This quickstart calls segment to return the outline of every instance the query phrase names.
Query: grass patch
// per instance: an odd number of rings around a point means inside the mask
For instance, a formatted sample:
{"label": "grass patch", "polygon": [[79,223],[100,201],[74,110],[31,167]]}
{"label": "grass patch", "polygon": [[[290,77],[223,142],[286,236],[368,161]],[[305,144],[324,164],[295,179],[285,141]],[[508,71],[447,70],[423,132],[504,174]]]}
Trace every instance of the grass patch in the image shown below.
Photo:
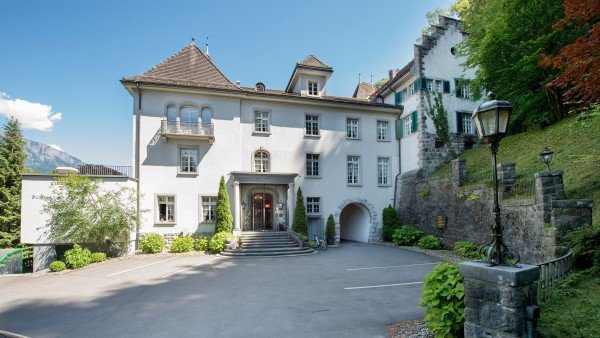
{"label": "grass patch", "polygon": [[541,317],[536,328],[541,337],[600,337],[600,297],[600,277],[587,273],[574,273],[566,279],[564,283],[554,291],[551,294],[547,301],[541,304]]}
{"label": "grass patch", "polygon": [[[498,163],[507,162],[515,162],[519,181],[533,180],[533,174],[545,170],[545,165],[538,154],[546,146],[550,147],[554,152],[551,168],[564,170],[564,181],[566,197],[570,199],[580,199],[584,198],[593,199],[598,206],[600,202],[600,106],[596,106],[583,120],[576,117],[567,118],[552,126],[542,130],[536,130],[506,137],[501,143],[498,154]],[[467,161],[467,177],[470,184],[489,184],[491,180],[491,156],[486,146],[482,146],[466,151],[459,157]],[[451,173],[451,165],[447,164],[438,169],[433,175],[441,177],[449,177]],[[600,208],[596,206],[593,210],[593,224],[600,224]]]}

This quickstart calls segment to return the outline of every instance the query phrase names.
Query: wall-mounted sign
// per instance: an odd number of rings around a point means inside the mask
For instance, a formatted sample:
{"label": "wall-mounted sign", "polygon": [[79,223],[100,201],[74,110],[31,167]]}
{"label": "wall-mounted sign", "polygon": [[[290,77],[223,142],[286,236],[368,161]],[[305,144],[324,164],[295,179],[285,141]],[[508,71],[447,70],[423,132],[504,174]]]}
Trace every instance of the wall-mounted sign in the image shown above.
{"label": "wall-mounted sign", "polygon": [[446,227],[446,217],[441,215],[438,215],[436,219],[436,227],[441,230],[445,229]]}

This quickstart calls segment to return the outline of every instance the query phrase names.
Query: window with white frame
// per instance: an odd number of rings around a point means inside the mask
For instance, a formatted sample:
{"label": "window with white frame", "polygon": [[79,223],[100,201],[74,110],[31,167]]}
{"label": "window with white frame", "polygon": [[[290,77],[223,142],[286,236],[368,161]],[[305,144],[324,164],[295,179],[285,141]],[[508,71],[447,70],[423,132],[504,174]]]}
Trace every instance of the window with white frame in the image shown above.
{"label": "window with white frame", "polygon": [[321,214],[320,199],[320,197],[307,197],[306,205],[306,209],[307,215],[317,215]]}
{"label": "window with white frame", "polygon": [[305,131],[306,135],[315,136],[319,136],[319,117],[320,116],[316,115],[307,114],[305,119],[306,119],[305,123],[306,129]]}
{"label": "window with white frame", "polygon": [[432,90],[433,92],[433,80],[429,79],[427,79],[426,82],[427,87],[427,91],[431,92]]}
{"label": "window with white frame", "polygon": [[441,93],[443,92],[442,84],[442,80],[435,80],[435,91]]}
{"label": "window with white frame", "polygon": [[198,155],[198,151],[196,148],[182,147],[180,149],[180,173],[196,173],[197,169],[198,161],[197,163]]}
{"label": "window with white frame", "polygon": [[172,122],[173,122],[177,121],[178,115],[178,114],[176,106],[171,104],[172,105],[168,105],[166,114],[167,120],[167,121]]}
{"label": "window with white frame", "polygon": [[175,196],[171,195],[157,195],[157,223],[175,223]]}
{"label": "window with white frame", "polygon": [[199,117],[199,113],[198,108],[197,108],[193,106],[183,106],[180,111],[181,115],[181,123],[185,125],[194,125],[198,123]]}
{"label": "window with white frame", "polygon": [[377,123],[377,140],[380,141],[388,141],[389,139],[389,125],[388,121],[382,121],[378,120]]}
{"label": "window with white frame", "polygon": [[319,176],[319,161],[320,157],[319,154],[306,154],[306,176]]}
{"label": "window with white frame", "polygon": [[463,83],[460,88],[460,97],[464,98],[468,98],[470,99],[472,95],[469,87],[469,84],[465,83]]}
{"label": "window with white frame", "polygon": [[403,100],[403,101],[407,101],[406,100],[409,96],[409,94],[408,87],[402,90]]}
{"label": "window with white frame", "polygon": [[308,81],[308,95],[313,96],[318,96],[318,82],[314,81]]}
{"label": "window with white frame", "polygon": [[358,156],[348,156],[347,159],[347,184],[359,184],[360,182],[360,157]]}
{"label": "window with white frame", "polygon": [[346,121],[346,128],[347,138],[354,139],[358,139],[359,137],[359,119],[357,118],[347,118]]}
{"label": "window with white frame", "polygon": [[467,133],[472,134],[474,133],[473,128],[472,120],[471,118],[472,114],[468,112],[457,112],[457,133]]}
{"label": "window with white frame", "polygon": [[390,184],[390,159],[386,157],[378,157],[377,163],[378,185],[382,185],[386,186]]}
{"label": "window with white frame", "polygon": [[259,150],[254,153],[254,166],[255,172],[263,173],[265,172],[269,172],[270,170],[270,157],[268,152],[264,150]]}
{"label": "window with white frame", "polygon": [[213,196],[201,196],[201,205],[202,215],[201,222],[207,223],[211,223],[215,222],[216,216],[216,209],[217,197]]}
{"label": "window with white frame", "polygon": [[267,133],[270,131],[269,120],[269,113],[267,112],[256,111],[255,113],[254,126],[254,132],[263,133]]}
{"label": "window with white frame", "polygon": [[411,84],[409,84],[408,88],[409,96],[415,95],[414,94],[414,86]]}
{"label": "window with white frame", "polygon": [[410,115],[405,118],[404,119],[404,131],[403,131],[405,136],[412,134],[412,115]]}

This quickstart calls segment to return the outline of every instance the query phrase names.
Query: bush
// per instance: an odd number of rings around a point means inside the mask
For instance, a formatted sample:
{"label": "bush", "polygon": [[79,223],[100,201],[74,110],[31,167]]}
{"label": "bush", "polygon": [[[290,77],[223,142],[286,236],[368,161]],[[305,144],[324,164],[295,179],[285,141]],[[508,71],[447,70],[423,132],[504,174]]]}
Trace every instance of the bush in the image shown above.
{"label": "bush", "polygon": [[306,209],[304,205],[304,199],[301,188],[298,188],[296,200],[296,204],[295,208],[293,221],[292,226],[292,230],[298,234],[308,236],[308,229],[306,213]]}
{"label": "bush", "polygon": [[206,251],[208,248],[209,243],[210,239],[209,237],[204,236],[202,237],[201,237],[196,240],[195,249],[195,250],[200,251]]}
{"label": "bush", "polygon": [[335,226],[335,222],[334,218],[332,214],[330,214],[327,221],[326,230],[326,237],[329,238],[335,238],[336,236]]}
{"label": "bush", "polygon": [[432,235],[428,235],[423,237],[418,241],[418,246],[421,248],[425,249],[438,250],[442,248],[442,244],[440,240],[434,236]]}
{"label": "bush", "polygon": [[396,245],[403,246],[408,246],[417,244],[419,240],[423,235],[423,234],[418,228],[407,226],[402,227],[395,230],[392,237],[393,241]]}
{"label": "bush", "polygon": [[458,241],[454,243],[454,245],[453,252],[462,257],[473,258],[480,258],[479,248],[478,244],[472,242],[466,241]]}
{"label": "bush", "polygon": [[600,274],[600,228],[596,227],[587,227],[572,231],[566,236],[565,241],[572,249],[575,257],[574,266],[576,269],[583,270],[593,268],[596,273]]}
{"label": "bush", "polygon": [[231,238],[234,237],[232,233],[228,232],[221,232],[217,233],[211,238],[209,242],[208,247],[209,252],[213,254],[217,254],[221,252],[224,248],[226,241],[227,238]]}
{"label": "bush", "polygon": [[226,187],[225,180],[223,176],[221,176],[220,181],[217,199],[216,206],[215,232],[231,232],[233,229],[233,217],[231,213],[231,210],[229,198]]}
{"label": "bush", "polygon": [[395,230],[400,228],[401,224],[396,211],[390,204],[389,206],[383,209],[382,218],[383,225],[382,226],[382,237],[384,241],[391,242],[393,239],[393,235]]}
{"label": "bush", "polygon": [[51,272],[57,272],[62,271],[66,269],[66,265],[64,262],[60,261],[54,261],[50,264],[49,268]]}
{"label": "bush", "polygon": [[151,254],[160,252],[164,249],[165,245],[165,241],[162,235],[158,234],[147,234],[142,237],[141,242],[141,248],[143,253]]}
{"label": "bush", "polygon": [[95,252],[91,254],[91,260],[94,264],[95,263],[101,262],[107,260],[107,256],[105,253],[101,252]]}
{"label": "bush", "polygon": [[452,337],[461,336],[464,324],[464,294],[463,277],[459,272],[458,266],[447,263],[442,263],[434,268],[432,272],[425,277],[423,291],[419,305],[426,307],[425,319],[429,324],[429,330],[434,333],[436,337]]}
{"label": "bush", "polygon": [[92,262],[91,251],[76,244],[75,244],[72,249],[65,251],[65,261],[66,265],[70,268],[75,269],[81,268],[91,263]]}
{"label": "bush", "polygon": [[171,246],[170,251],[174,253],[181,253],[193,251],[195,242],[193,237],[187,236],[183,236],[176,238],[171,244]]}

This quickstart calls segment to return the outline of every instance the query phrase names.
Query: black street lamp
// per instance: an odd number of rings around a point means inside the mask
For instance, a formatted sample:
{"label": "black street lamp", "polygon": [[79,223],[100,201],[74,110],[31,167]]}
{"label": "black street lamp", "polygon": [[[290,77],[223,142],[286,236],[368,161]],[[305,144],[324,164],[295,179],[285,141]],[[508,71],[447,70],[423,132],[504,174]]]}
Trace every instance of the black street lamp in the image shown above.
{"label": "black street lamp", "polygon": [[518,253],[509,249],[503,241],[502,227],[500,221],[500,212],[498,192],[498,183],[496,161],[496,157],[499,144],[502,139],[506,134],[509,119],[512,112],[512,105],[507,101],[496,101],[493,93],[489,91],[487,101],[481,104],[473,113],[472,119],[475,123],[479,138],[488,144],[492,157],[492,164],[494,195],[494,204],[493,213],[494,217],[493,234],[493,240],[488,244],[489,248],[487,251],[488,260],[491,265],[507,265],[510,259],[515,262],[513,264],[519,263],[520,257]]}
{"label": "black street lamp", "polygon": [[541,157],[543,161],[547,166],[547,170],[550,171],[550,164],[552,160],[553,154],[554,153],[549,147],[545,147],[540,154]]}

